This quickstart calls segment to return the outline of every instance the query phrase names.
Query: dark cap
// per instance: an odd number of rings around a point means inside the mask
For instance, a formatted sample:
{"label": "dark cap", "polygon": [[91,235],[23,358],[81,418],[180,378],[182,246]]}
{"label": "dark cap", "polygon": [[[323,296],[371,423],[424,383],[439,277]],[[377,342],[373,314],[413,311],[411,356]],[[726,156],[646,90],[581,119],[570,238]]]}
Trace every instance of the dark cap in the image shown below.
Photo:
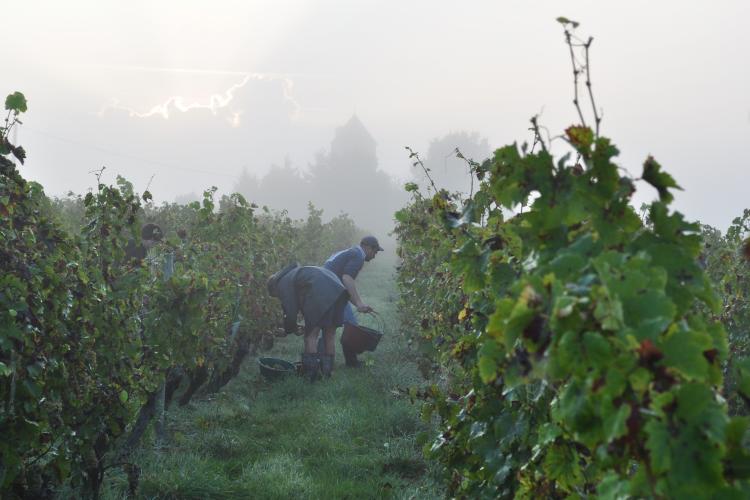
{"label": "dark cap", "polygon": [[365,245],[375,249],[378,251],[382,251],[384,250],[379,244],[378,240],[373,236],[364,236],[360,242],[360,245]]}

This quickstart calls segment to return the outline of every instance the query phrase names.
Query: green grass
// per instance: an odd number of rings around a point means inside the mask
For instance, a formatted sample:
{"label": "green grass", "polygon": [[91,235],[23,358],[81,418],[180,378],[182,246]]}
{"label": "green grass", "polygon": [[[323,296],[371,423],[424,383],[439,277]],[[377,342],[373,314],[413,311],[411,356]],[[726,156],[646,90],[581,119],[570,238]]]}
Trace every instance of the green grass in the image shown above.
{"label": "green grass", "polygon": [[[239,376],[209,400],[198,398],[184,409],[172,408],[168,414],[169,442],[160,451],[147,442],[134,458],[142,471],[138,493],[140,498],[202,499],[207,498],[313,499],[324,498],[439,498],[443,496],[433,470],[423,457],[416,436],[428,430],[418,417],[419,408],[407,399],[394,395],[393,389],[417,384],[420,380],[395,321],[396,293],[392,277],[393,268],[388,261],[377,260],[365,266],[357,281],[363,299],[382,314],[386,334],[376,352],[360,356],[366,365],[360,369],[345,368],[338,341],[335,371],[332,378],[312,384],[295,377],[270,383],[259,375],[256,358],[247,359]],[[296,361],[302,349],[302,337],[290,336],[277,340],[272,350],[261,354]],[[124,498],[128,483],[120,470],[108,473],[103,498]]]}

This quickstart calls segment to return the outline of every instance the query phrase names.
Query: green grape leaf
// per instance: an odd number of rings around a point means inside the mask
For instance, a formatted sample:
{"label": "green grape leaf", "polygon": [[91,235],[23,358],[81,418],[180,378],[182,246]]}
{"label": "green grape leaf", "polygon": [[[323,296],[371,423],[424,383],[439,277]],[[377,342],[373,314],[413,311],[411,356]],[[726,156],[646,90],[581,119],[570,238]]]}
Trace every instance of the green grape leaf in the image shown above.
{"label": "green grape leaf", "polygon": [[498,364],[503,354],[502,350],[495,341],[488,341],[483,344],[479,352],[478,368],[480,376],[485,383],[488,383],[494,380],[497,376]]}
{"label": "green grape leaf", "polygon": [[549,477],[555,479],[561,486],[567,490],[572,490],[578,485],[583,482],[583,474],[579,462],[578,454],[570,447],[564,446],[553,445],[548,451],[545,457],[543,467]]}
{"label": "green grape leaf", "polygon": [[750,479],[750,451],[745,444],[750,424],[750,417],[734,417],[730,421],[727,427],[727,436],[726,440],[727,448],[726,460],[728,464],[727,467],[729,473],[732,477],[745,480]]}
{"label": "green grape leaf", "polygon": [[629,375],[628,380],[633,390],[642,395],[648,388],[652,380],[652,376],[650,371],[644,368],[640,367],[633,372]]}
{"label": "green grape leaf", "polygon": [[24,95],[20,92],[15,92],[7,96],[5,102],[5,109],[11,111],[18,113],[22,113],[27,111],[27,101]]}
{"label": "green grape leaf", "polygon": [[737,387],[740,393],[747,398],[750,398],[750,357],[744,357],[734,362],[734,370],[737,382]]}
{"label": "green grape leaf", "polygon": [[664,473],[669,469],[671,461],[671,456],[670,443],[672,439],[666,424],[661,421],[653,419],[649,421],[644,427],[647,436],[646,443],[646,447],[649,451],[650,461],[653,471],[658,474]]}
{"label": "green grape leaf", "polygon": [[712,342],[710,337],[703,333],[690,330],[686,331],[678,331],[671,334],[664,343],[662,349],[664,356],[663,364],[677,370],[683,375],[689,379],[696,380],[705,380],[709,375],[709,364],[703,352],[712,348]]}
{"label": "green grape leaf", "polygon": [[631,498],[628,482],[621,479],[617,473],[609,472],[601,479],[597,488],[597,497],[601,500],[627,500]]}
{"label": "green grape leaf", "polygon": [[713,397],[713,393],[708,385],[695,382],[683,384],[677,392],[677,416],[690,425],[699,426],[703,435],[715,443],[724,443],[728,419],[719,402]]}
{"label": "green grape leaf", "polygon": [[643,168],[642,179],[649,183],[658,191],[660,200],[665,203],[669,203],[673,200],[673,196],[669,191],[670,188],[682,190],[671,175],[661,170],[661,165],[650,155],[644,163]]}
{"label": "green grape leaf", "polygon": [[604,427],[606,441],[610,442],[625,435],[627,431],[626,423],[631,413],[631,407],[626,404],[621,404],[617,410],[613,412],[605,418]]}
{"label": "green grape leaf", "polygon": [[591,361],[591,365],[598,368],[606,368],[612,360],[612,349],[607,339],[598,333],[589,331],[584,333],[583,338],[583,344],[587,358]]}
{"label": "green grape leaf", "polygon": [[562,434],[562,429],[554,423],[546,422],[538,432],[538,444],[544,446],[554,442],[556,438]]}

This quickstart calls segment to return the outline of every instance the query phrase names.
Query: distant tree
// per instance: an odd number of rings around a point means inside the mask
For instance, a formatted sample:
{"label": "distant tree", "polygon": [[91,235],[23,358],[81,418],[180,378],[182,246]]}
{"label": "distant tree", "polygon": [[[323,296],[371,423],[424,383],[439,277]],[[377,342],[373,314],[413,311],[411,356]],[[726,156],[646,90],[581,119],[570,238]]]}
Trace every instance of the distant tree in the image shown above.
{"label": "distant tree", "polygon": [[312,190],[315,194],[314,203],[331,215],[348,213],[357,225],[369,231],[385,236],[393,228],[393,214],[405,200],[404,192],[386,173],[379,169],[376,151],[376,142],[357,116],[353,115],[347,123],[337,129],[328,154],[320,154],[310,169],[310,181]]}
{"label": "distant tree", "polygon": [[[444,188],[452,192],[469,193],[471,186],[471,179],[466,161],[457,157],[456,150],[458,149],[464,157],[480,163],[490,155],[490,147],[487,139],[480,137],[478,132],[457,131],[459,132],[451,132],[440,138],[433,139],[423,160],[426,167],[430,170],[430,174],[438,188]],[[426,181],[423,172],[419,170],[414,172],[419,182],[424,186]]]}
{"label": "distant tree", "polygon": [[290,159],[286,158],[282,166],[274,164],[260,181],[257,198],[251,200],[258,204],[281,210],[286,210],[294,218],[304,217],[307,212],[308,203],[313,200],[308,181],[299,170],[292,165]]}
{"label": "distant tree", "polygon": [[308,203],[312,204],[329,218],[336,218],[346,213],[358,226],[384,239],[393,227],[393,213],[406,202],[405,191],[384,172],[378,169],[375,140],[356,115],[344,125],[336,129],[329,152],[322,151],[317,154],[306,175],[293,166],[287,157],[283,166],[275,165],[260,179],[248,173],[245,168],[235,184],[234,190],[242,194],[250,201],[279,210],[286,210],[293,219],[304,218],[309,214]]}
{"label": "distant tree", "polygon": [[260,182],[257,176],[249,173],[246,167],[244,167],[240,176],[235,183],[232,191],[241,194],[249,201],[257,202],[260,190]]}
{"label": "distant tree", "polygon": [[48,198],[43,199],[43,209],[49,216],[62,224],[64,228],[72,234],[79,234],[85,223],[85,208],[83,196],[69,191],[65,196]]}
{"label": "distant tree", "polygon": [[201,197],[194,192],[186,193],[185,194],[177,195],[174,200],[176,204],[181,205],[185,205],[195,201],[200,201]]}

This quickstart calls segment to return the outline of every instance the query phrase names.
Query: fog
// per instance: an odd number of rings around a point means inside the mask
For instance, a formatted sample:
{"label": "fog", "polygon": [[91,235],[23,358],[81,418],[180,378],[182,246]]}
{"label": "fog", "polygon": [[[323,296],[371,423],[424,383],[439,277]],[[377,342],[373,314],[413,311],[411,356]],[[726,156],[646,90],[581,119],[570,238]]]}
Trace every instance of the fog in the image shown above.
{"label": "fog", "polygon": [[[24,92],[30,105],[16,139],[29,152],[22,174],[43,184],[48,194],[86,191],[96,182],[91,171],[106,166],[104,180],[112,181],[120,173],[142,190],[148,186],[157,201],[185,200],[215,184],[222,193],[239,189],[259,203],[284,205],[297,217],[311,200],[329,217],[347,211],[364,227],[383,233],[394,210],[405,198],[400,186],[416,176],[404,145],[422,153],[436,171],[461,169],[461,164],[447,157],[453,143],[480,156],[508,143],[530,141],[529,118],[536,113],[554,136],[575,121],[569,59],[557,17],[562,15],[580,22],[579,34],[592,37],[592,75],[596,97],[605,117],[601,128],[622,150],[619,163],[637,177],[644,159],[651,153],[685,190],[676,195],[675,207],[690,217],[723,229],[750,204],[747,187],[750,141],[750,3],[741,0],[708,2],[665,0],[660,2],[544,1],[451,2],[447,1],[266,1],[44,2],[1,0],[0,93]],[[639,200],[649,200],[656,192],[643,184]]]}

